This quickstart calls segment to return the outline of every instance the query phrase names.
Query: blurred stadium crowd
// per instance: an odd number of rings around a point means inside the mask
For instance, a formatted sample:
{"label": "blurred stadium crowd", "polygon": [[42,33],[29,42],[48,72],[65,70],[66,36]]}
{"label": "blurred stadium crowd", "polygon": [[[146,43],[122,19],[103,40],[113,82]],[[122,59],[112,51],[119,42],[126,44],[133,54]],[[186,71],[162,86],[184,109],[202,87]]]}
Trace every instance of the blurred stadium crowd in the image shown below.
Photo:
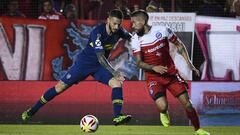
{"label": "blurred stadium crowd", "polygon": [[150,12],[195,12],[198,14],[196,15],[215,16],[240,18],[240,0],[0,0],[0,16],[21,17],[33,18],[44,19],[53,19],[57,20],[65,18],[68,19],[105,19],[107,16],[107,12],[112,9],[117,8],[122,10],[125,16],[125,19],[129,19],[130,12],[140,9],[144,9]]}

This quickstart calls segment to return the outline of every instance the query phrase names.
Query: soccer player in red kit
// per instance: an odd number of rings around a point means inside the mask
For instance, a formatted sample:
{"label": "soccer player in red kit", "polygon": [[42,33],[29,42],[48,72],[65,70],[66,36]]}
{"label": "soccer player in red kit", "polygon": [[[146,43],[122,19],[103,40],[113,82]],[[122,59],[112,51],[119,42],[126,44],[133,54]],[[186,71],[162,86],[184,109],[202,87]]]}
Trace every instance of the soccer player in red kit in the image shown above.
{"label": "soccer player in red kit", "polygon": [[188,54],[184,45],[172,31],[170,28],[163,26],[150,26],[147,24],[149,16],[144,10],[140,10],[132,13],[131,18],[133,32],[137,33],[132,37],[131,46],[133,50],[134,55],[136,58],[136,62],[139,67],[145,70],[145,74],[150,95],[155,102],[157,107],[160,112],[160,116],[163,126],[168,127],[170,124],[170,119],[168,113],[168,104],[166,96],[166,90],[169,90],[171,94],[175,96],[181,103],[184,107],[186,111],[187,115],[195,129],[194,135],[210,135],[210,133],[200,128],[199,119],[196,111],[189,99],[189,96],[187,92],[187,84],[178,73],[178,72],[170,55],[169,50],[169,42],[172,42],[177,48],[179,53],[183,56],[187,63],[190,68],[199,76],[199,72],[190,61]]}

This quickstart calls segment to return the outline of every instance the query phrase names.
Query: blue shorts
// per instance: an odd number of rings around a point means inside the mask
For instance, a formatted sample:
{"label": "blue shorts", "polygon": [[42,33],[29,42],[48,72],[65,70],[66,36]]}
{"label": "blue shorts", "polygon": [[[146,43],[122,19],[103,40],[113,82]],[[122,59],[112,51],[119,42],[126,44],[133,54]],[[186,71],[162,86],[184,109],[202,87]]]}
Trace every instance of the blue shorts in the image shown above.
{"label": "blue shorts", "polygon": [[94,79],[104,84],[108,85],[109,80],[112,79],[113,75],[106,69],[101,65],[100,64],[94,65],[85,64],[81,64],[77,62],[73,64],[67,72],[60,80],[66,84],[70,86],[74,84],[76,84],[85,79],[90,75],[91,75],[95,78]]}

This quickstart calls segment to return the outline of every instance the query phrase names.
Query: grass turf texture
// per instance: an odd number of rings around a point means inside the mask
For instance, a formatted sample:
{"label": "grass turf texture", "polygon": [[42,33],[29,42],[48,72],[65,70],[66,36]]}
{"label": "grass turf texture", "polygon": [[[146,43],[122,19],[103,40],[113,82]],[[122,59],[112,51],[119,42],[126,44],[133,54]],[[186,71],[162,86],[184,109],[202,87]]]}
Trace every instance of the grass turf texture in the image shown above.
{"label": "grass turf texture", "polygon": [[[98,130],[94,133],[89,133],[87,134],[94,135],[193,135],[193,128],[190,126],[173,126],[166,128],[165,128],[161,126],[142,126],[144,125],[135,126],[129,125],[131,126],[116,126],[104,125],[100,125]],[[79,125],[10,125],[12,124],[6,125],[0,124],[0,135],[86,135],[87,133],[83,133],[80,129]],[[211,133],[211,135],[240,135],[240,128],[236,126],[211,126],[207,127],[203,127],[203,128]]]}

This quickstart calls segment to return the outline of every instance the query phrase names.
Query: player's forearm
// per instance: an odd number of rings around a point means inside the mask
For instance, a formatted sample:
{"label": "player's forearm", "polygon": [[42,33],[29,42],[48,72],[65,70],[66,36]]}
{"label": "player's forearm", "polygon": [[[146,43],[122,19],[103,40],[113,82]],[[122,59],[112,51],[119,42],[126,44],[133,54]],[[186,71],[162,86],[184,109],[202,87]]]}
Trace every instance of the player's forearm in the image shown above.
{"label": "player's forearm", "polygon": [[114,75],[115,71],[114,69],[108,61],[104,55],[104,53],[97,53],[98,60],[100,64],[104,67]]}
{"label": "player's forearm", "polygon": [[152,70],[153,66],[148,64],[141,61],[137,61],[137,66],[140,68],[145,69],[143,70],[153,71],[153,68]]}
{"label": "player's forearm", "polygon": [[185,48],[184,50],[181,54],[184,58],[187,63],[190,63],[191,62],[188,54]]}
{"label": "player's forearm", "polygon": [[178,49],[178,53],[182,55],[186,62],[189,64],[191,63],[190,58],[186,49],[183,43],[178,41],[177,45],[178,43],[177,47]]}
{"label": "player's forearm", "polygon": [[138,54],[139,55],[135,55],[136,61],[136,65],[140,68],[144,69],[145,70],[153,71],[152,67],[153,69],[153,66],[146,63],[142,61],[142,59],[140,55]]}

